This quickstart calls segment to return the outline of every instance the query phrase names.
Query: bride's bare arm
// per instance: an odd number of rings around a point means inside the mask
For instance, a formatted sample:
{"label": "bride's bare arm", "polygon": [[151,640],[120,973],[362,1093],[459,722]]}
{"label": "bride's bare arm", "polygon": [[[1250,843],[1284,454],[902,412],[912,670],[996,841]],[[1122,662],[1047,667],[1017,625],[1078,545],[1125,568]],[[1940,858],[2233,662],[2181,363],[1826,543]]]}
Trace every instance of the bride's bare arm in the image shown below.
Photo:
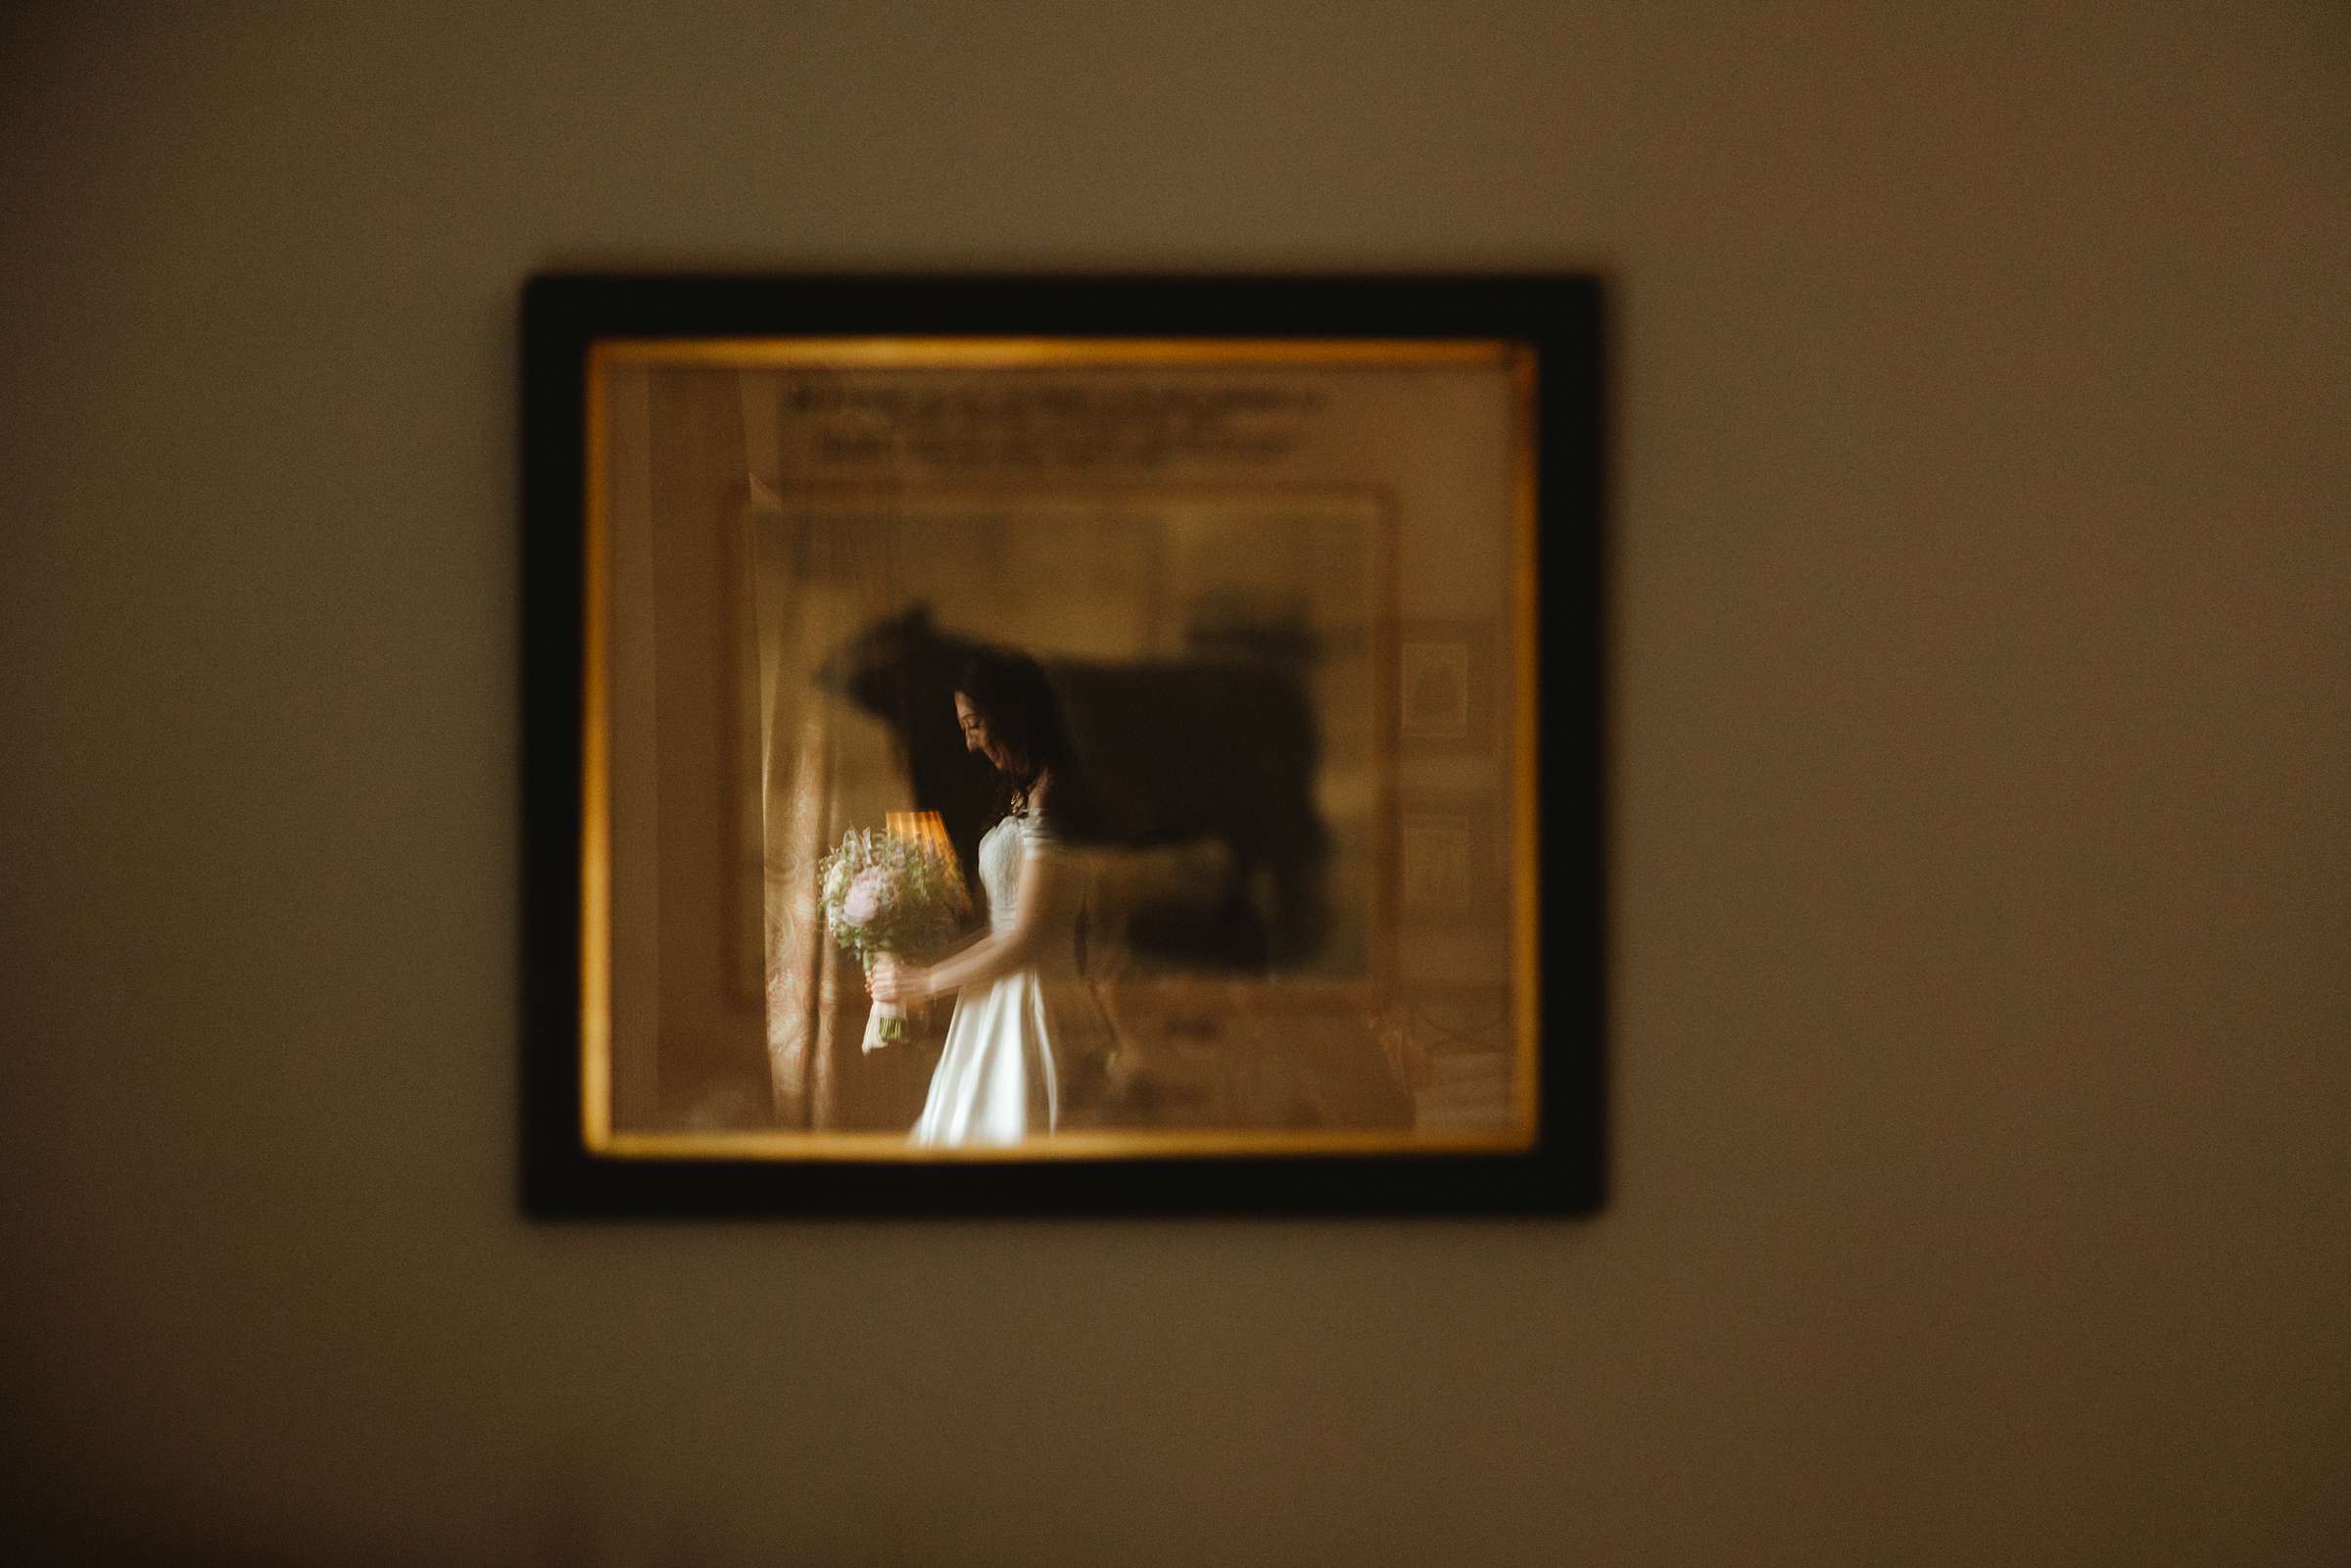
{"label": "bride's bare arm", "polygon": [[1028,851],[1023,861],[1011,926],[932,966],[917,966],[887,960],[877,966],[867,988],[877,1000],[892,1002],[917,1000],[995,979],[1035,963],[1046,933],[1056,926],[1055,915],[1073,891],[1075,881],[1060,853]]}

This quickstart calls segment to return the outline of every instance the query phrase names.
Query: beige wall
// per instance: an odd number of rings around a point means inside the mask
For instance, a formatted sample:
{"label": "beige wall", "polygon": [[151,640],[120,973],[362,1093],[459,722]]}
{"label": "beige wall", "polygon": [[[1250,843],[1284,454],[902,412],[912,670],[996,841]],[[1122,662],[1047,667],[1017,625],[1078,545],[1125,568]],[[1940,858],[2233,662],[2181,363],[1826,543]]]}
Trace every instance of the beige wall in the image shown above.
{"label": "beige wall", "polygon": [[[10,8],[0,32],[0,1388],[8,1511],[62,1540],[286,1562],[2324,1563],[2351,1537],[2351,19],[2334,4],[1751,8],[1526,4],[1085,5],[400,8]],[[1616,278],[1613,1203],[1588,1224],[524,1225],[514,1204],[516,284],[531,267],[575,262],[989,266],[1601,265]]]}

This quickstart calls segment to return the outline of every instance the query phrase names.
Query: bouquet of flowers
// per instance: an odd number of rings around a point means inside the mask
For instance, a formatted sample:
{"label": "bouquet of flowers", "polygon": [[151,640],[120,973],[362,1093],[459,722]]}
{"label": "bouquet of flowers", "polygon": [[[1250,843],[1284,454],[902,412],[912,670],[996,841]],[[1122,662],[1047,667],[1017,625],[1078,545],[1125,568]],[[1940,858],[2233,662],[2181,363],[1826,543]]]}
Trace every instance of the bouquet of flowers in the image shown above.
{"label": "bouquet of flowers", "polygon": [[[851,830],[818,867],[829,931],[842,948],[856,955],[869,974],[881,955],[919,952],[944,941],[971,905],[943,832]],[[895,1040],[905,1036],[904,1013],[897,1004],[877,1003],[868,1039]]]}

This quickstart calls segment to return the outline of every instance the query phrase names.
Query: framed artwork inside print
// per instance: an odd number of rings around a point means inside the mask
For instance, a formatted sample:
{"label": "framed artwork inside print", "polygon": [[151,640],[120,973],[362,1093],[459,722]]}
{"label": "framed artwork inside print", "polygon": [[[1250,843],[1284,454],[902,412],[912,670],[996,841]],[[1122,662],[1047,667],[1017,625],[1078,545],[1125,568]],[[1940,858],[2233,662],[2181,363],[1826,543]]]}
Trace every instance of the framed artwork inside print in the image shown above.
{"label": "framed artwork inside print", "polygon": [[521,1175],[533,1212],[1578,1212],[1601,1196],[1601,361],[1599,288],[1581,277],[546,277],[525,289],[527,1024]]}

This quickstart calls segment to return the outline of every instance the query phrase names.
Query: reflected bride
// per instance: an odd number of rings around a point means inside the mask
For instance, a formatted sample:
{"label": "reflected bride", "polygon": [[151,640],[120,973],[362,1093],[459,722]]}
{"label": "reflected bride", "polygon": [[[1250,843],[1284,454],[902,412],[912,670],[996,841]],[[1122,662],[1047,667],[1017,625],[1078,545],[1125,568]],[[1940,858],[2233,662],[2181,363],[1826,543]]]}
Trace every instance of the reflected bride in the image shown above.
{"label": "reflected bride", "polygon": [[981,840],[977,859],[989,913],[989,931],[959,952],[927,967],[884,957],[868,978],[868,991],[878,1003],[906,1003],[954,992],[956,1001],[943,1051],[912,1136],[916,1144],[941,1147],[1008,1144],[1054,1131],[1061,1119],[1064,1086],[1074,1059],[1106,1043],[1108,1025],[1079,976],[1080,925],[1085,908],[1083,876],[1067,849],[1069,836],[1087,832],[1091,811],[1057,704],[1041,667],[1026,654],[1007,650],[975,654],[956,680],[954,703],[967,750],[984,756],[1005,786],[1004,815]]}

